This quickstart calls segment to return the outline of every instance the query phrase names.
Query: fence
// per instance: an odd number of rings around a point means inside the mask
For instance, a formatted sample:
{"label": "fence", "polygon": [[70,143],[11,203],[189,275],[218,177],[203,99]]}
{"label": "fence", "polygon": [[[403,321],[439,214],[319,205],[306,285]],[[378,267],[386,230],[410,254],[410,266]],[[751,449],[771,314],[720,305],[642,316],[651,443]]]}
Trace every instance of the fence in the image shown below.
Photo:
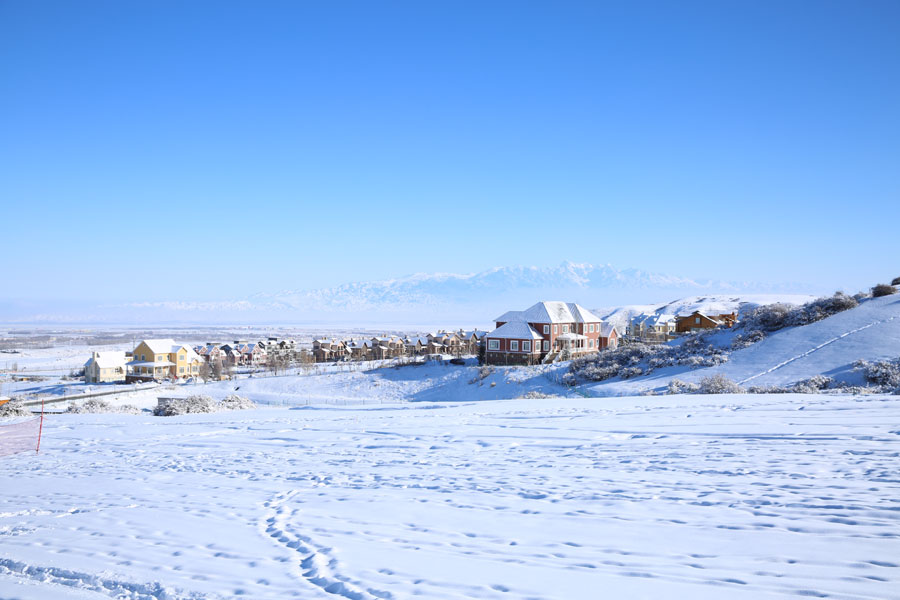
{"label": "fence", "polygon": [[39,453],[44,415],[43,406],[40,415],[36,417],[29,417],[16,422],[4,424],[0,420],[0,457],[33,450]]}

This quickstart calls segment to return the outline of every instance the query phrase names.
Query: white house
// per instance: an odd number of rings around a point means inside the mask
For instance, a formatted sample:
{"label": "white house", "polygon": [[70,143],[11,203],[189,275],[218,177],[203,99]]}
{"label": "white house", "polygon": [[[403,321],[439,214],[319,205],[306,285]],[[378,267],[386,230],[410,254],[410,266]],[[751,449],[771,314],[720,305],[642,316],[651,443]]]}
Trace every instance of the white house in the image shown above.
{"label": "white house", "polygon": [[106,351],[104,352],[93,352],[91,358],[84,364],[85,380],[86,383],[95,383],[124,382],[127,374],[125,351]]}

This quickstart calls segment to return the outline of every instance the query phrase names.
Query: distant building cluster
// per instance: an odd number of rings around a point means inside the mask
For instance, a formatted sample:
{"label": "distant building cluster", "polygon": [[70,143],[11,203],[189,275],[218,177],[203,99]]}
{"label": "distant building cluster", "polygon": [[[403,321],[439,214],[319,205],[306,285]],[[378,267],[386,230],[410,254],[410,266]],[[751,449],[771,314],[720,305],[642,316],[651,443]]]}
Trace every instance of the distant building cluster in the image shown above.
{"label": "distant building cluster", "polygon": [[85,383],[133,382],[186,379],[201,377],[205,379],[220,378],[231,368],[243,366],[263,367],[270,361],[294,361],[300,356],[300,349],[296,341],[271,337],[262,341],[252,342],[237,340],[230,343],[216,343],[212,342],[194,347],[171,339],[149,339],[139,342],[132,352],[116,351],[94,352],[84,365]]}
{"label": "distant building cluster", "polygon": [[626,336],[630,339],[647,342],[664,342],[674,339],[678,334],[695,333],[705,330],[723,327],[730,328],[738,321],[736,312],[708,315],[699,311],[695,311],[687,315],[681,315],[646,313],[633,317],[626,327]]}
{"label": "distant building cluster", "polygon": [[317,363],[349,360],[358,361],[387,359],[405,357],[436,356],[450,355],[454,356],[477,355],[487,332],[476,330],[460,330],[455,332],[441,331],[421,336],[407,336],[387,335],[368,338],[341,340],[324,338],[313,340],[313,356]]}
{"label": "distant building cluster", "polygon": [[[117,351],[93,352],[84,366],[85,382],[92,383],[174,380],[196,378],[221,379],[238,367],[269,367],[275,370],[298,363],[382,360],[406,357],[481,356],[487,364],[533,365],[574,358],[618,346],[619,334],[612,325],[578,304],[554,301],[539,302],[524,310],[507,312],[495,319],[496,328],[490,332],[475,330],[441,331],[419,336],[384,335],[367,338],[336,339],[322,338],[313,340],[311,351],[292,339],[273,337],[258,341],[236,340],[230,343],[211,342],[193,347],[168,338],[143,340],[130,352]],[[736,313],[706,315],[698,310],[688,315],[642,314],[631,319],[626,328],[627,339],[651,342],[665,342],[681,334],[734,325],[737,319]]]}

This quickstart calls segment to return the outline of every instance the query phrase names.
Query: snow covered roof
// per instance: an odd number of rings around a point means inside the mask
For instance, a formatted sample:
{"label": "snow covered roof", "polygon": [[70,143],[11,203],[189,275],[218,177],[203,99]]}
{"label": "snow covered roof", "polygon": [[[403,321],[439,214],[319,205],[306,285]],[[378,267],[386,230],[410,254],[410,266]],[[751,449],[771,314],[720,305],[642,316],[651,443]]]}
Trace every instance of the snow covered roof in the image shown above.
{"label": "snow covered roof", "polygon": [[182,346],[178,344],[171,338],[164,338],[162,339],[147,339],[142,342],[154,353],[168,353],[173,352],[172,348],[175,347],[179,348]]}
{"label": "snow covered roof", "polygon": [[615,331],[615,327],[610,323],[606,322],[601,322],[601,329],[600,333],[601,337],[610,337],[613,332]]}
{"label": "snow covered roof", "polygon": [[95,352],[92,356],[84,365],[86,367],[92,363],[96,363],[99,368],[110,368],[124,366],[126,358],[124,351],[107,351],[103,352]]}
{"label": "snow covered roof", "polygon": [[175,366],[175,363],[168,361],[132,361],[127,363],[127,365],[131,366],[146,367],[164,367]]}
{"label": "snow covered roof", "polygon": [[495,322],[508,322],[522,320],[522,315],[524,311],[508,311],[500,316],[494,319]]}
{"label": "snow covered roof", "polygon": [[636,316],[632,319],[632,323],[636,325],[647,326],[655,326],[669,323],[673,323],[676,319],[675,315],[667,314],[643,313],[643,314]]}
{"label": "snow covered roof", "polygon": [[561,335],[556,338],[559,340],[569,341],[589,339],[585,335],[574,333],[566,333]]}
{"label": "snow covered roof", "polygon": [[529,323],[571,323],[600,322],[602,319],[576,303],[567,303],[559,301],[541,301],[523,311],[509,311],[494,320],[498,322],[504,322],[523,321]]}
{"label": "snow covered roof", "polygon": [[182,348],[186,350],[185,355],[187,362],[200,361],[200,356],[194,349],[187,345],[176,345],[172,347],[171,353],[175,353],[179,352]]}
{"label": "snow covered roof", "polygon": [[499,338],[504,339],[542,339],[542,336],[539,334],[527,323],[523,321],[511,321],[503,325],[487,335],[488,338],[495,339]]}

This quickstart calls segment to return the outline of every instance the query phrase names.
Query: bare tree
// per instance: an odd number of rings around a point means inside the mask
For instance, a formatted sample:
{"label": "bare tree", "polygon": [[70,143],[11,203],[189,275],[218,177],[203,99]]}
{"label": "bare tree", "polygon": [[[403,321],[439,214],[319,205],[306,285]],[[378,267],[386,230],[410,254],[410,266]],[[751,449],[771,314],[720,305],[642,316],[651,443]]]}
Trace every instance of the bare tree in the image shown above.
{"label": "bare tree", "polygon": [[216,380],[221,380],[224,370],[223,361],[219,358],[218,358],[210,362],[211,377]]}
{"label": "bare tree", "polygon": [[199,368],[199,377],[205,382],[209,381],[212,375],[210,364],[206,359],[201,364]]}

